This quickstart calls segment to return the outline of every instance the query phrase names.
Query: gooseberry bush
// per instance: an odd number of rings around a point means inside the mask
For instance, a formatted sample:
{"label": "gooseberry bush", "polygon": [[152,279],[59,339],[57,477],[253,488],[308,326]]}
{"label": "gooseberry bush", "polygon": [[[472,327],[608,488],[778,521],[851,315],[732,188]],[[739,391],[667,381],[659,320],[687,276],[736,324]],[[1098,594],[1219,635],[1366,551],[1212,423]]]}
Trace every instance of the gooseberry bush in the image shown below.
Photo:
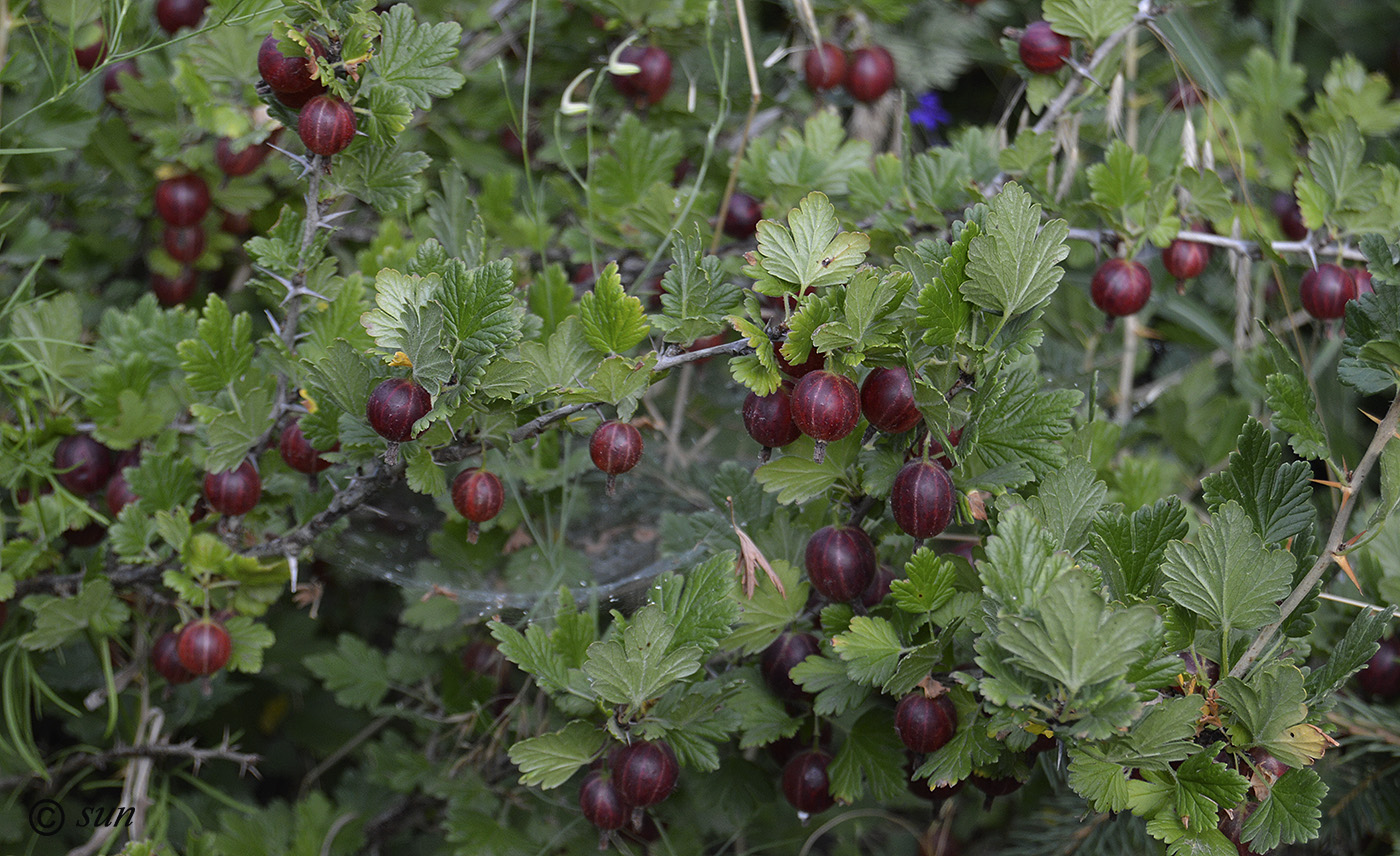
{"label": "gooseberry bush", "polygon": [[685,853],[1100,854],[1391,853],[1400,842],[1400,643],[1391,637],[1400,578],[1400,236],[1400,173],[1385,10],[1366,6],[1335,18],[1305,5],[1097,0],[811,4],[581,0],[566,4],[44,0],[0,16],[0,170],[0,604],[0,848],[27,853]]}

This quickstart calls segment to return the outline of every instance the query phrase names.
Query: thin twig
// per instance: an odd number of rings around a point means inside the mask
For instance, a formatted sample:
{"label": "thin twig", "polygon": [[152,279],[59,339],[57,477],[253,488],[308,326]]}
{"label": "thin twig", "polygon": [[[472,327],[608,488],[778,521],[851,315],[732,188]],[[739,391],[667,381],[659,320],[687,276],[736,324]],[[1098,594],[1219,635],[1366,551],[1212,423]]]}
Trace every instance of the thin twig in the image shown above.
{"label": "thin twig", "polygon": [[1230,677],[1242,677],[1270,644],[1282,625],[1308,596],[1334,562],[1337,553],[1345,538],[1349,522],[1358,500],[1362,484],[1387,442],[1395,436],[1400,419],[1400,394],[1397,394],[1361,460],[1353,472],[1343,492],[1343,499],[1324,548],[1309,572],[1280,606],[1280,617],[1261,630],[1251,645],[1230,672]]}

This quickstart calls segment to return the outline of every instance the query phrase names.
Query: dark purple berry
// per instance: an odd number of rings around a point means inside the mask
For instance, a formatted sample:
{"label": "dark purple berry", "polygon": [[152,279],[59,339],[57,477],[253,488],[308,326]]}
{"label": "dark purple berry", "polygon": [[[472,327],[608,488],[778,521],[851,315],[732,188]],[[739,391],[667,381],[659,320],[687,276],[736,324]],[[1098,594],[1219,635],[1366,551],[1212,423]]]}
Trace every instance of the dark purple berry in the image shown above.
{"label": "dark purple berry", "polygon": [[201,176],[194,174],[185,174],[160,181],[155,189],[155,206],[158,216],[170,226],[185,227],[197,225],[208,212],[210,205],[209,187]]}
{"label": "dark purple berry", "polygon": [[100,36],[96,41],[84,47],[74,49],[75,60],[79,68],[84,71],[89,71],[103,60],[107,54],[106,39]]}
{"label": "dark purple berry", "polygon": [[1357,297],[1357,286],[1350,273],[1338,265],[1327,263],[1305,274],[1300,285],[1300,300],[1303,307],[1314,318],[1326,320],[1344,317],[1346,302]]}
{"label": "dark purple berry", "polygon": [[589,446],[590,456],[596,467],[608,475],[607,491],[610,496],[615,493],[615,477],[634,468],[640,460],[643,452],[643,441],[637,429],[628,423],[617,421],[609,421],[601,424],[592,435]]}
{"label": "dark purple berry", "polygon": [[354,110],[344,101],[331,95],[321,95],[311,99],[302,107],[298,122],[298,133],[303,143],[309,151],[324,156],[337,154],[349,146],[355,135],[356,121]]}
{"label": "dark purple berry", "polygon": [[163,231],[162,244],[167,254],[176,261],[188,264],[195,262],[204,252],[206,242],[204,230],[199,226],[176,227],[167,225]]}
{"label": "dark purple berry", "polygon": [[1249,756],[1257,770],[1265,775],[1270,782],[1275,781],[1289,770],[1289,766],[1262,747],[1255,747],[1249,751]]}
{"label": "dark purple berry", "polygon": [[235,151],[232,142],[227,138],[220,138],[215,147],[215,161],[220,170],[226,175],[232,177],[246,176],[254,172],[266,159],[272,150],[269,144],[271,141],[249,145]]}
{"label": "dark purple berry", "polygon": [[820,49],[814,48],[808,51],[804,63],[805,84],[813,91],[825,91],[840,85],[846,76],[847,64],[844,52],[837,46],[829,42],[824,42]]}
{"label": "dark purple berry", "polygon": [[1400,698],[1400,642],[1393,638],[1381,640],[1377,651],[1356,675],[1357,682],[1364,693],[1374,698],[1388,702]]}
{"label": "dark purple berry", "polygon": [[55,447],[53,465],[60,483],[74,494],[85,495],[101,489],[113,473],[113,462],[111,450],[88,435],[78,434],[63,438]]}
{"label": "dark purple berry", "polygon": [[805,564],[809,578],[817,592],[832,601],[846,602],[859,598],[875,575],[877,564],[873,543],[862,528],[837,525],[820,528],[810,539],[805,549]]}
{"label": "dark purple berry", "polygon": [[877,46],[871,46],[856,50],[852,55],[846,71],[845,86],[848,93],[856,100],[868,103],[876,102],[892,88],[895,78],[895,66],[893,58],[885,48]]}
{"label": "dark purple berry", "polygon": [[[333,463],[320,457],[320,451],[316,450],[305,437],[299,422],[289,423],[280,435],[278,447],[280,456],[289,467],[302,473],[313,474],[330,467]],[[324,451],[334,452],[339,450],[340,446],[338,442],[329,449]]]}
{"label": "dark purple berry", "polygon": [[742,408],[742,416],[745,427],[750,436],[764,448],[764,457],[766,461],[769,450],[785,446],[795,441],[802,435],[792,417],[789,387],[785,384],[770,395],[760,396],[753,392],[748,393]]}
{"label": "dark purple berry", "polygon": [[[301,51],[292,56],[284,55],[278,47],[278,35],[272,33],[263,40],[257,59],[257,65],[260,76],[278,94],[302,93],[311,90],[319,94],[325,86],[312,76],[318,66]],[[325,56],[325,48],[317,39],[309,38],[308,42],[316,56]]]}
{"label": "dark purple berry", "polygon": [[822,812],[833,806],[835,802],[829,791],[828,767],[831,761],[831,756],[819,750],[807,750],[792,757],[783,767],[782,786],[784,796],[803,818]]}
{"label": "dark purple berry", "polygon": [[1279,222],[1280,227],[1285,236],[1291,240],[1300,241],[1306,238],[1309,230],[1305,222],[1300,208],[1292,193],[1281,191],[1274,196],[1272,203],[1272,209]]}
{"label": "dark purple berry", "polygon": [[579,805],[585,818],[602,832],[617,831],[625,826],[631,814],[631,807],[626,804],[619,794],[613,780],[609,774],[600,770],[589,771],[585,777],[580,788],[579,797]]}
{"label": "dark purple berry", "polygon": [[192,268],[184,268],[178,275],[172,278],[159,274],[152,274],[151,288],[161,306],[171,307],[185,303],[193,296],[197,286],[197,274]]}
{"label": "dark purple berry", "polygon": [[671,794],[677,782],[679,770],[674,753],[665,741],[639,741],[623,747],[613,755],[611,765],[612,776],[619,795],[629,805],[638,808],[644,808],[661,802]]}
{"label": "dark purple berry", "polygon": [[1146,305],[1151,295],[1152,287],[1150,275],[1145,266],[1140,263],[1115,257],[1103,263],[1094,274],[1091,283],[1091,296],[1096,306],[1111,317],[1122,317],[1135,314]]}
{"label": "dark purple berry", "polygon": [[1372,281],[1372,275],[1369,270],[1363,268],[1352,272],[1353,280],[1356,284],[1358,297],[1364,294],[1374,293],[1374,287]]}
{"label": "dark purple berry", "polygon": [[823,461],[826,443],[842,439],[853,431],[860,417],[860,397],[854,382],[843,376],[822,370],[809,373],[799,380],[792,394],[792,416],[801,431],[817,441],[814,459],[819,462]]}
{"label": "dark purple berry", "polygon": [[75,547],[90,547],[100,543],[106,533],[106,527],[97,521],[92,521],[81,527],[63,531],[62,536],[66,542]]}
{"label": "dark purple berry", "polygon": [[663,100],[670,87],[672,79],[672,62],[668,53],[659,47],[651,46],[642,47],[633,45],[623,50],[619,56],[620,61],[638,66],[640,70],[636,75],[612,76],[613,85],[619,92],[631,98],[638,107],[654,105]]}
{"label": "dark purple berry", "polygon": [[1182,110],[1201,104],[1204,97],[1202,91],[1192,83],[1179,81],[1173,81],[1167,91],[1167,106],[1171,109]]}
{"label": "dark purple berry", "polygon": [[158,23],[165,32],[172,35],[182,28],[187,27],[192,28],[197,27],[203,17],[208,3],[204,0],[158,0],[155,10]]}
{"label": "dark purple berry", "polygon": [[1220,670],[1218,664],[1198,654],[1194,654],[1189,651],[1181,651],[1177,653],[1184,665],[1182,675],[1195,677],[1199,683],[1214,684],[1220,679]]}
{"label": "dark purple berry", "polygon": [[918,460],[906,464],[896,476],[890,493],[890,503],[894,518],[902,530],[917,539],[930,538],[943,532],[951,521],[954,504],[954,488],[945,468],[939,464]]}
{"label": "dark purple berry", "polygon": [[256,506],[261,496],[261,482],[259,474],[251,461],[245,459],[238,467],[232,470],[216,473],[208,473],[204,480],[204,494],[212,508],[227,516],[236,516],[245,514]]}
{"label": "dark purple berry", "polygon": [[156,640],[151,649],[150,662],[155,669],[169,684],[176,685],[187,683],[197,677],[182,664],[179,657],[179,635],[174,631],[167,631]]}
{"label": "dark purple berry", "polygon": [[911,429],[921,421],[922,417],[915,404],[913,383],[906,369],[902,367],[872,369],[863,382],[860,391],[861,410],[870,424],[884,433],[902,433]]}
{"label": "dark purple berry", "polygon": [[1200,275],[1205,269],[1209,261],[1211,252],[1209,245],[1183,240],[1174,240],[1162,253],[1163,266],[1170,275],[1179,280],[1191,279]]}
{"label": "dark purple berry", "polygon": [[457,512],[469,521],[468,543],[476,543],[480,523],[488,521],[497,516],[503,506],[504,494],[502,483],[496,475],[484,470],[463,470],[454,480],[451,491],[452,502]]}
{"label": "dark purple berry", "polygon": [[761,202],[750,194],[736,191],[731,197],[724,221],[723,230],[729,236],[739,240],[747,240],[753,238],[756,233],[757,227],[762,218]]}
{"label": "dark purple berry", "polygon": [[114,516],[119,515],[123,508],[139,499],[121,472],[117,472],[109,479],[105,492],[105,500],[110,513]]}
{"label": "dark purple berry", "polygon": [[104,95],[110,100],[111,96],[121,90],[121,75],[138,78],[142,77],[134,61],[130,60],[122,60],[107,67],[103,73],[102,84]]}
{"label": "dark purple berry", "polygon": [[917,690],[902,699],[895,709],[895,728],[901,740],[909,750],[920,753],[929,753],[940,749],[950,741],[957,729],[958,719],[956,709],[946,694],[933,699],[928,698],[922,691]]}
{"label": "dark purple berry", "polygon": [[1024,782],[1013,776],[1006,776],[995,778],[989,778],[973,773],[967,780],[989,797],[1003,796],[1011,793],[1023,786]]}
{"label": "dark purple berry", "polygon": [[1064,66],[1066,60],[1070,57],[1072,46],[1070,39],[1053,31],[1050,24],[1042,20],[1030,24],[1025,30],[1020,40],[1018,48],[1019,56],[1028,70],[1038,74],[1053,74]]}
{"label": "dark purple berry", "polygon": [[772,692],[782,698],[795,701],[810,698],[809,694],[790,677],[790,670],[810,656],[819,653],[819,643],[814,635],[807,633],[790,633],[782,633],[770,646],[763,651],[760,660],[760,672],[765,682]]}
{"label": "dark purple berry", "polygon": [[223,625],[209,619],[203,619],[184,626],[179,635],[177,652],[180,664],[194,676],[206,676],[217,672],[227,664],[231,653],[231,638]]}
{"label": "dark purple berry", "polygon": [[861,601],[868,609],[880,604],[891,591],[891,584],[896,578],[894,571],[886,565],[880,565],[866,588],[861,595]]}
{"label": "dark purple berry", "polygon": [[393,378],[381,382],[372,392],[367,401],[366,414],[370,425],[380,436],[392,442],[405,442],[413,436],[413,425],[429,413],[432,405],[430,395],[422,386],[408,378]]}

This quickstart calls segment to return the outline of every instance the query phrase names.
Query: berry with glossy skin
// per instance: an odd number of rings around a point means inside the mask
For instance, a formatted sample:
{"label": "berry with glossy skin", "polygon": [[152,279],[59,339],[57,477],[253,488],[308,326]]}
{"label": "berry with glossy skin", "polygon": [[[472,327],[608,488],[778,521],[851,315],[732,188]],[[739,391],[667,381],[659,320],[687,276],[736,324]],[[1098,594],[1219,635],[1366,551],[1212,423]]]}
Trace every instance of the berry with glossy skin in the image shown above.
{"label": "berry with glossy skin", "polygon": [[952,738],[957,728],[958,720],[956,709],[946,694],[930,700],[922,691],[917,690],[903,698],[897,706],[895,713],[895,728],[901,740],[909,750],[920,753],[933,752],[947,744]]}
{"label": "berry with glossy skin", "polygon": [[[281,433],[278,446],[279,453],[284,462],[293,469],[306,474],[313,474],[330,467],[333,463],[320,457],[320,451],[316,450],[305,437],[298,421],[288,424]],[[339,450],[341,444],[337,443],[326,451],[334,452]]]}
{"label": "berry with glossy skin", "polygon": [[787,801],[798,811],[801,818],[822,812],[833,806],[835,802],[829,791],[828,767],[831,761],[831,756],[819,750],[807,750],[793,756],[784,766],[782,778],[782,790]]}
{"label": "berry with glossy skin", "polygon": [[121,472],[117,472],[108,481],[104,496],[108,509],[113,516],[119,515],[123,508],[139,499]]}
{"label": "berry with glossy skin", "polygon": [[895,78],[895,66],[893,58],[885,48],[877,46],[871,46],[856,50],[852,55],[846,71],[845,88],[852,97],[859,101],[870,103],[877,101],[892,88]]}
{"label": "berry with glossy skin", "polygon": [[731,197],[729,207],[725,215],[723,230],[729,236],[739,240],[749,240],[755,236],[758,225],[762,218],[762,212],[760,200],[746,193],[737,191]]}
{"label": "berry with glossy skin", "polygon": [[227,664],[231,653],[231,638],[222,624],[206,618],[188,624],[180,631],[177,651],[180,664],[195,676],[206,676],[217,672]]}
{"label": "berry with glossy skin", "polygon": [[204,252],[206,241],[204,230],[198,225],[183,227],[166,226],[162,235],[162,245],[168,255],[176,261],[188,264],[195,262]]}
{"label": "berry with glossy skin", "polygon": [[178,275],[172,278],[157,273],[152,275],[151,288],[161,306],[171,307],[185,303],[193,296],[196,289],[198,280],[196,272],[190,268],[184,268]]}
{"label": "berry with glossy skin", "polygon": [[205,496],[212,508],[227,516],[236,516],[245,514],[257,505],[261,494],[261,482],[259,474],[251,461],[245,459],[237,468],[228,471],[206,474],[203,487]]}
{"label": "berry with glossy skin", "polygon": [[790,677],[790,670],[809,656],[819,653],[819,642],[813,634],[788,632],[782,634],[762,652],[760,660],[760,672],[765,682],[772,692],[782,698],[794,701],[811,698],[809,694]]}
{"label": "berry with glossy skin", "polygon": [[1272,201],[1272,209],[1285,236],[1291,240],[1298,241],[1303,240],[1307,235],[1309,230],[1305,223],[1299,206],[1295,198],[1291,193],[1281,191],[1276,193]]}
{"label": "berry with glossy skin", "polygon": [[1357,673],[1356,680],[1363,692],[1372,697],[1387,702],[1400,698],[1400,642],[1393,638],[1380,640],[1378,651],[1368,660],[1365,667]]}
{"label": "berry with glossy skin", "polygon": [[454,480],[450,494],[455,510],[470,522],[468,533],[468,543],[476,543],[479,530],[479,524],[490,520],[498,515],[503,505],[504,495],[502,483],[496,475],[484,470],[463,470]]}
{"label": "berry with glossy skin", "polygon": [[1358,292],[1355,281],[1347,270],[1337,265],[1328,263],[1306,273],[1300,285],[1300,301],[1304,309],[1316,319],[1326,320],[1344,317],[1346,302],[1355,298]]}
{"label": "berry with glossy skin", "polygon": [[921,421],[922,416],[915,406],[913,383],[906,369],[902,367],[888,368],[875,368],[867,375],[861,386],[860,393],[861,410],[869,423],[877,429],[886,433],[902,433],[911,429]]}
{"label": "berry with glossy skin", "polygon": [[814,48],[809,50],[804,61],[804,76],[807,87],[813,91],[825,91],[840,85],[846,76],[847,64],[844,52],[837,46],[825,41],[820,49]]}
{"label": "berry with glossy skin", "polygon": [[328,95],[319,95],[309,100],[301,109],[298,124],[298,133],[303,143],[309,151],[324,156],[337,154],[349,146],[355,136],[356,122],[354,110],[344,100]]}
{"label": "berry with glossy skin", "polygon": [[793,418],[800,430],[817,441],[813,459],[820,463],[824,458],[826,443],[842,439],[853,431],[860,417],[860,397],[854,382],[843,376],[822,370],[809,373],[800,379],[793,391],[791,400]]}
{"label": "berry with glossy skin", "polygon": [[951,521],[955,496],[953,485],[944,467],[935,463],[918,460],[906,464],[895,477],[890,495],[890,503],[894,518],[902,530],[917,539],[930,538],[943,532]]}
{"label": "berry with glossy skin", "polygon": [[791,411],[790,388],[784,383],[778,390],[768,396],[760,396],[751,391],[746,397],[742,410],[743,421],[748,434],[763,447],[762,459],[766,461],[772,448],[779,448],[794,442],[802,435],[792,417]]}
{"label": "berry with glossy skin", "polygon": [[1152,287],[1150,275],[1145,266],[1140,263],[1115,257],[1103,263],[1095,273],[1091,281],[1091,296],[1096,306],[1111,317],[1122,317],[1135,314],[1146,305],[1151,295]]}
{"label": "berry with glossy skin", "polygon": [[182,28],[187,27],[193,28],[198,26],[202,19],[208,3],[204,0],[158,0],[155,10],[158,23],[165,32],[172,35]]}
{"label": "berry with glossy skin", "polygon": [[87,434],[65,436],[55,447],[53,463],[59,483],[74,494],[85,495],[101,489],[113,473],[113,462],[111,450]]}
{"label": "berry with glossy skin", "polygon": [[810,539],[805,550],[805,567],[816,592],[833,601],[847,602],[860,597],[876,573],[877,564],[874,546],[868,535],[859,527],[837,525],[820,528]]}
{"label": "berry with glossy skin", "polygon": [[672,80],[672,61],[667,52],[659,47],[633,45],[623,50],[619,55],[620,61],[638,66],[640,71],[633,75],[612,75],[611,79],[615,89],[632,100],[639,107],[654,105],[664,99]]}
{"label": "berry with glossy skin", "polygon": [[75,60],[79,68],[84,71],[89,71],[105,59],[107,52],[107,45],[104,37],[99,36],[96,41],[86,46],[74,49]]}
{"label": "berry with glossy skin", "polygon": [[1162,252],[1162,263],[1168,274],[1179,280],[1190,279],[1199,276],[1205,269],[1209,261],[1211,252],[1209,245],[1183,240],[1174,240]]}
{"label": "berry with glossy skin", "polygon": [[150,662],[157,672],[171,685],[180,685],[193,680],[196,676],[180,662],[178,650],[180,636],[174,631],[167,631],[156,640],[151,649]]}
{"label": "berry with glossy skin", "polygon": [[393,378],[381,382],[373,391],[367,400],[366,413],[369,424],[380,436],[392,442],[399,443],[411,439],[413,424],[431,411],[431,396],[422,386],[408,378]]}
{"label": "berry with glossy skin", "polygon": [[607,474],[607,492],[611,497],[615,492],[615,479],[617,475],[628,472],[635,467],[641,458],[644,444],[638,429],[627,423],[618,421],[609,421],[601,424],[592,435],[589,446],[590,457],[597,468]]}
{"label": "berry with glossy skin", "polygon": [[185,174],[160,181],[155,190],[155,206],[158,216],[170,226],[186,227],[198,224],[208,212],[210,205],[210,195],[207,183],[197,174]]}
{"label": "berry with glossy skin", "polygon": [[619,795],[626,804],[637,808],[644,808],[659,803],[667,798],[673,791],[678,778],[679,768],[672,749],[664,740],[651,741],[638,741],[623,747],[613,754],[611,762],[611,772]]}
{"label": "berry with glossy skin", "polygon": [[[257,61],[258,72],[262,78],[276,93],[283,95],[312,91],[318,94],[324,90],[324,85],[312,76],[318,67],[301,51],[290,57],[278,49],[278,35],[270,34],[264,40],[259,50]],[[324,46],[317,39],[309,38],[308,42],[314,54],[323,58],[326,54]]]}
{"label": "berry with glossy skin", "polygon": [[227,138],[220,138],[215,147],[215,161],[220,170],[226,175],[233,177],[245,176],[254,172],[266,159],[272,150],[269,144],[272,138],[265,142],[250,145],[234,150],[234,144]]}
{"label": "berry with glossy skin", "polygon": [[579,797],[579,805],[585,818],[601,831],[608,832],[622,829],[631,815],[631,807],[626,804],[620,796],[610,775],[600,770],[589,771],[585,777],[580,788]]}
{"label": "berry with glossy skin", "polygon": [[1071,53],[1072,45],[1070,39],[1053,31],[1049,23],[1042,20],[1030,24],[1025,30],[1020,40],[1018,48],[1019,56],[1028,70],[1038,74],[1053,74],[1063,67]]}

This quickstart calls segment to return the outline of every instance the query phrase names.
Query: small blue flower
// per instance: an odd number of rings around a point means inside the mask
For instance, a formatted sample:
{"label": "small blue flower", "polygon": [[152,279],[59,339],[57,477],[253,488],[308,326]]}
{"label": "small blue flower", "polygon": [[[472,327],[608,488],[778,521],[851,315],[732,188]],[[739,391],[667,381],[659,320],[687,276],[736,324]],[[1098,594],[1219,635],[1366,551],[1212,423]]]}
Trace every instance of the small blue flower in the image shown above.
{"label": "small blue flower", "polygon": [[929,91],[918,97],[918,106],[911,109],[909,115],[911,123],[922,127],[931,135],[937,132],[940,126],[951,124],[952,117],[942,105],[940,96],[937,92]]}

